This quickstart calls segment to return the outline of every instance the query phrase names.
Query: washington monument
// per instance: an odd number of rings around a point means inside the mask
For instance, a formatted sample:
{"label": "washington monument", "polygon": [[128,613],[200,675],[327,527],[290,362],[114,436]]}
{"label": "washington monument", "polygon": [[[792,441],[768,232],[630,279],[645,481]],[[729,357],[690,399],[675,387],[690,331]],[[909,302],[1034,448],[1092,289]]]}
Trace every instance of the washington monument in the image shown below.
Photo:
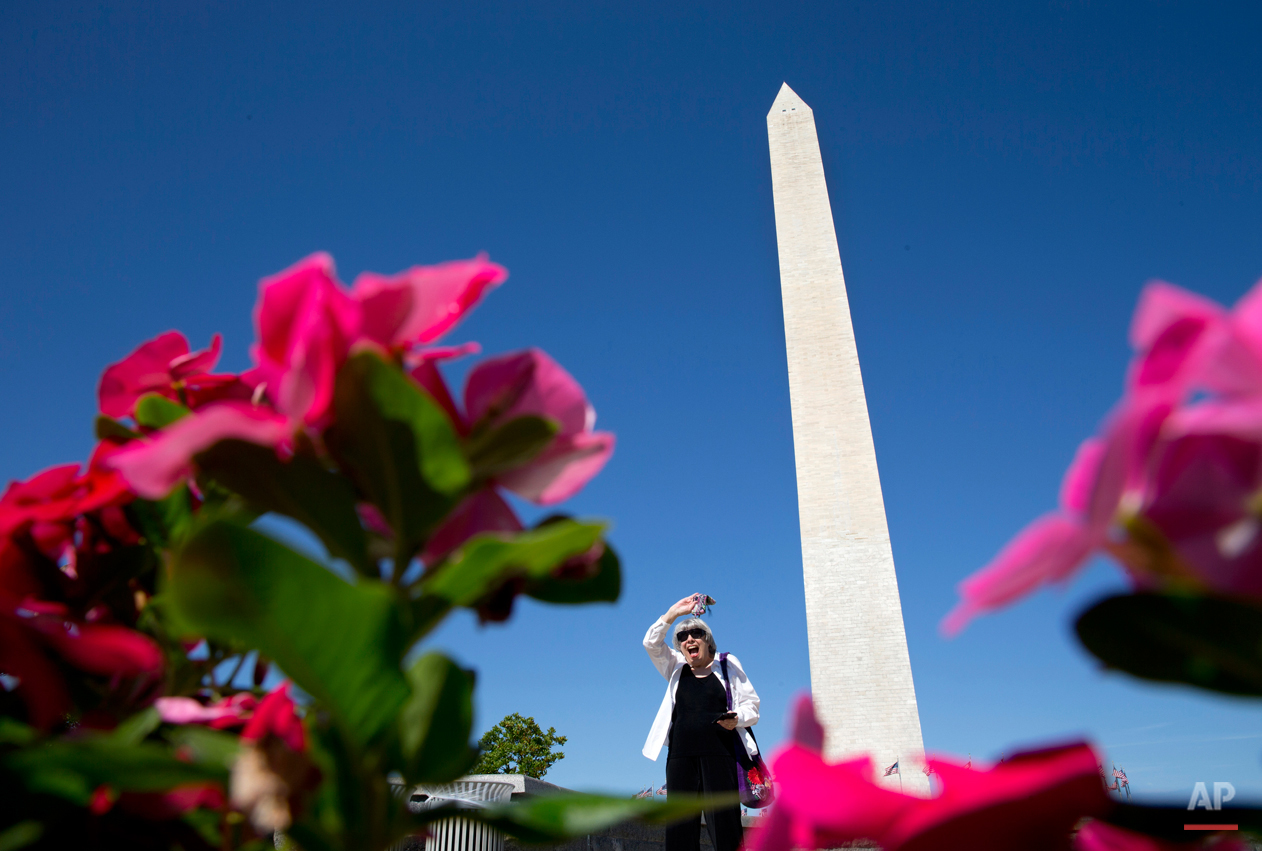
{"label": "washington monument", "polygon": [[885,777],[886,784],[927,794],[928,778],[922,773],[923,743],[890,541],[868,412],[833,220],[812,110],[784,83],[767,118],[786,341],[796,467],[812,689],[817,711],[828,732],[828,757],[869,752],[882,773],[898,760],[899,776]]}

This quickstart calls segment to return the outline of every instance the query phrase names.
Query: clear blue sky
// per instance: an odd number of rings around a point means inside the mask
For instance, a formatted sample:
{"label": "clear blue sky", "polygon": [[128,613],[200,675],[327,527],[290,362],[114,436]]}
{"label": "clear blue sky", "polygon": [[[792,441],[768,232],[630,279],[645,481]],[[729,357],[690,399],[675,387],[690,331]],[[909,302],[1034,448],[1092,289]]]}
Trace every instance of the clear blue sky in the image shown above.
{"label": "clear blue sky", "polygon": [[1142,684],[1100,672],[1069,636],[1073,613],[1121,580],[1099,563],[1063,594],[1044,593],[945,642],[936,630],[960,579],[984,563],[1024,522],[1053,505],[1062,468],[1117,395],[1127,356],[1125,329],[1140,286],[1159,276],[1231,302],[1262,274],[1262,17],[1250,3],[586,3],[5,3],[0,13],[0,402],[0,477],[6,480],[88,453],[98,373],[142,340],[176,327],[198,344],[223,331],[226,368],[246,368],[256,281],[318,248],[333,252],[345,278],[487,251],[513,275],[451,339],[479,339],[490,353],[540,344],[582,381],[619,448],[608,469],[569,506],[576,513],[613,517],[627,581],[619,604],[570,610],[525,603],[510,625],[481,628],[461,615],[436,642],[479,670],[479,728],[517,710],[571,738],[549,780],[577,788],[627,790],[662,782],[663,768],[638,753],[665,686],[639,647],[643,629],[677,597],[700,590],[719,598],[712,622],[722,647],[740,655],[763,699],[762,742],[776,743],[790,697],[809,686],[789,406],[764,115],[785,80],[814,108],[837,222],[891,529],[926,746],[987,760],[1018,745],[1087,734],[1127,771],[1140,794],[1186,801],[1195,782],[1226,780],[1262,798],[1260,705]]}

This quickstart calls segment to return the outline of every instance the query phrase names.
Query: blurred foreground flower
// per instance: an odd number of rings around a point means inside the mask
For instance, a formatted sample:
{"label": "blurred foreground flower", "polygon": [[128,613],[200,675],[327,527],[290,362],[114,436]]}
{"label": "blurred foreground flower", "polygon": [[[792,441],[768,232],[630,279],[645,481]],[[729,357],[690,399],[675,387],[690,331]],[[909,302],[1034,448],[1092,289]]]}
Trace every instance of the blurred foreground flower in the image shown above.
{"label": "blurred foreground flower", "polygon": [[1262,397],[1262,281],[1229,312],[1210,301],[1165,283],[1151,283],[1142,294],[1130,334],[1135,353],[1123,396],[1099,434],[1083,443],[1061,486],[1060,510],[1037,520],[1018,535],[991,563],[960,585],[961,602],[942,624],[946,633],[957,633],[974,616],[1009,604],[1044,584],[1067,581],[1094,552],[1107,552],[1123,566],[1138,589],[1222,594],[1262,601]]}
{"label": "blurred foreground flower", "polygon": [[779,786],[776,805],[749,842],[750,851],[834,848],[843,843],[863,839],[875,840],[887,851],[965,848],[987,851],[1026,851],[1030,849],[1068,849],[1072,829],[1081,818],[1106,813],[1112,805],[1099,778],[1095,751],[1085,743],[1020,754],[984,772],[943,758],[928,761],[943,787],[939,796],[927,799],[888,790],[877,782],[873,763],[866,757],[830,764],[822,757],[823,742],[809,696],[796,703],[793,741],[773,758],[772,772]]}

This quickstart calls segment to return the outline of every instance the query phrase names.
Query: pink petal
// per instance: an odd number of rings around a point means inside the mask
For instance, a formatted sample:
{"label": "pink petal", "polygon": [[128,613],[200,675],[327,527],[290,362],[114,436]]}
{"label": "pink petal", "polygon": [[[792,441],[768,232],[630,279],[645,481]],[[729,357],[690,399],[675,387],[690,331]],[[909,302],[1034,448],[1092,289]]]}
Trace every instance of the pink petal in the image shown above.
{"label": "pink petal", "polygon": [[196,783],[179,786],[164,792],[125,792],[119,796],[118,807],[125,812],[156,821],[176,819],[192,810],[202,808],[217,810],[222,809],[226,803],[224,793],[220,787],[211,783]]}
{"label": "pink petal", "polygon": [[420,352],[418,357],[409,361],[415,364],[410,373],[413,379],[417,381],[445,411],[459,434],[467,434],[468,424],[458,408],[438,367],[438,362],[478,353],[482,347],[475,341],[457,347],[439,347],[427,349]]}
{"label": "pink petal", "polygon": [[181,380],[207,372],[215,366],[219,359],[222,347],[222,338],[220,334],[213,334],[209,349],[173,358],[169,365],[170,374],[173,379]]}
{"label": "pink petal", "polygon": [[1214,434],[1236,437],[1245,440],[1262,440],[1262,399],[1251,399],[1211,401],[1181,408],[1170,417],[1167,428],[1168,434],[1172,438],[1195,434]]}
{"label": "pink petal", "polygon": [[559,423],[559,435],[566,436],[590,430],[596,417],[580,385],[561,367],[545,353],[535,348],[525,351],[488,359],[478,364],[469,374],[465,390],[465,410],[470,423],[476,423],[485,417],[501,423],[520,416],[531,415],[549,418]]}
{"label": "pink petal", "polygon": [[867,756],[834,764],[826,762],[818,752],[791,743],[776,754],[771,769],[778,786],[774,810],[783,811],[792,823],[788,832],[795,846],[810,848],[836,848],[844,843],[862,839],[879,840],[888,833],[909,807],[920,805],[921,799],[887,790],[876,783],[871,760]]}
{"label": "pink petal", "polygon": [[943,785],[941,795],[904,810],[894,829],[880,839],[882,846],[890,851],[927,851],[946,848],[965,848],[992,851],[1022,848],[1057,847],[1056,839],[1068,837],[1074,825],[1085,816],[1099,816],[1112,807],[1100,781],[1096,754],[1088,744],[1081,743],[1015,756],[987,771],[972,770],[950,760],[936,759],[929,761]]}
{"label": "pink petal", "polygon": [[272,447],[278,446],[289,439],[291,427],[287,419],[266,409],[239,402],[222,402],[203,409],[181,419],[147,441],[137,441],[125,446],[105,462],[118,471],[138,495],[150,499],[157,499],[166,495],[178,484],[192,474],[192,457],[223,439],[234,438]]}
{"label": "pink petal", "polygon": [[372,341],[385,348],[392,348],[400,331],[411,315],[414,298],[414,289],[406,282],[395,282],[390,279],[368,273],[357,278],[352,289],[352,295],[361,305],[363,319],[360,330],[361,337]]}
{"label": "pink petal", "polygon": [[442,524],[431,536],[421,557],[425,564],[432,565],[440,561],[474,535],[486,532],[498,532],[517,533],[524,528],[512,509],[492,487],[486,487],[465,498],[444,520]]}
{"label": "pink petal", "polygon": [[498,483],[526,499],[542,505],[556,504],[573,496],[604,467],[613,453],[615,442],[614,434],[604,432],[591,432],[557,438],[538,456],[526,465],[501,475],[497,479]]}
{"label": "pink petal", "polygon": [[411,290],[410,310],[405,318],[396,325],[392,318],[393,312],[380,307],[372,308],[382,319],[373,323],[373,332],[380,335],[394,324],[389,344],[404,345],[432,342],[452,328],[492,288],[503,282],[508,276],[503,267],[488,261],[484,253],[471,260],[454,261],[427,267],[417,266],[393,276],[365,273],[355,279],[352,291],[361,302],[375,301],[384,292],[404,287]]}
{"label": "pink petal", "polygon": [[32,724],[42,730],[48,730],[61,719],[70,708],[70,697],[60,670],[45,654],[23,622],[0,610],[0,670],[19,679],[18,691],[25,704]]}
{"label": "pink petal", "polygon": [[101,412],[110,417],[128,417],[137,399],[146,392],[169,390],[171,383],[170,363],[188,354],[189,346],[186,338],[178,331],[169,331],[141,345],[123,360],[109,366],[102,375],[98,389],[98,397]]}
{"label": "pink petal", "polygon": [[269,736],[274,736],[280,739],[292,750],[300,752],[305,750],[305,733],[301,720],[296,713],[296,705],[289,695],[289,683],[285,681],[264,697],[242,731],[240,737],[243,741],[256,742]]}
{"label": "pink petal", "polygon": [[1186,844],[1174,844],[1136,833],[1099,821],[1093,820],[1082,826],[1074,838],[1073,847],[1074,851],[1175,851],[1188,848]]}
{"label": "pink petal", "polygon": [[160,697],[154,702],[154,706],[163,722],[176,724],[207,723],[226,718],[242,718],[240,707],[222,702],[207,706],[190,697]]}
{"label": "pink petal", "polygon": [[1105,444],[1101,439],[1093,437],[1088,439],[1081,444],[1062,481],[1060,496],[1061,507],[1078,515],[1084,515],[1088,509],[1105,451]]}
{"label": "pink petal", "polygon": [[1063,580],[1082,564],[1096,545],[1098,538],[1079,522],[1059,514],[1049,514],[1033,522],[1002,550],[991,563],[959,584],[961,601],[942,623],[942,631],[948,636],[956,634],[976,615],[1003,607],[1047,583]]}
{"label": "pink petal", "polygon": [[1140,297],[1130,328],[1130,339],[1132,347],[1138,351],[1148,350],[1163,332],[1180,319],[1189,317],[1210,321],[1223,318],[1226,314],[1224,308],[1211,300],[1163,281],[1153,281],[1146,285]]}
{"label": "pink petal", "polygon": [[[73,666],[90,673],[106,676],[133,676],[158,673],[163,667],[162,651],[153,640],[136,631],[118,625],[82,623],[70,620],[54,614],[37,614],[26,618],[25,623],[39,634],[42,640]],[[29,605],[17,611],[29,610]]]}
{"label": "pink petal", "polygon": [[801,695],[795,700],[791,725],[791,740],[797,745],[818,753],[822,753],[825,740],[825,730],[818,720],[815,713],[812,698],[808,695]]}
{"label": "pink petal", "polygon": [[287,357],[290,339],[290,330],[305,302],[309,290],[323,286],[335,286],[335,271],[332,257],[325,252],[317,252],[275,275],[263,279],[259,285],[259,299],[255,308],[255,321],[258,332],[259,345],[263,355],[274,363],[284,363]]}

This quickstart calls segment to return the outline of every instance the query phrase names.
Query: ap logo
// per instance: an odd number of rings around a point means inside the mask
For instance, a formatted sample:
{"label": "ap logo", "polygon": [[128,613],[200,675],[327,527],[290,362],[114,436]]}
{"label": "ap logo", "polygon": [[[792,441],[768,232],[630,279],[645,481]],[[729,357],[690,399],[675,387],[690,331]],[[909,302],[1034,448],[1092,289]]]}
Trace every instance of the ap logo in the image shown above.
{"label": "ap logo", "polygon": [[1205,782],[1197,782],[1195,786],[1187,808],[1190,811],[1202,806],[1205,810],[1221,810],[1223,803],[1232,800],[1235,795],[1234,785],[1229,782],[1213,782],[1214,792],[1212,802]]}

